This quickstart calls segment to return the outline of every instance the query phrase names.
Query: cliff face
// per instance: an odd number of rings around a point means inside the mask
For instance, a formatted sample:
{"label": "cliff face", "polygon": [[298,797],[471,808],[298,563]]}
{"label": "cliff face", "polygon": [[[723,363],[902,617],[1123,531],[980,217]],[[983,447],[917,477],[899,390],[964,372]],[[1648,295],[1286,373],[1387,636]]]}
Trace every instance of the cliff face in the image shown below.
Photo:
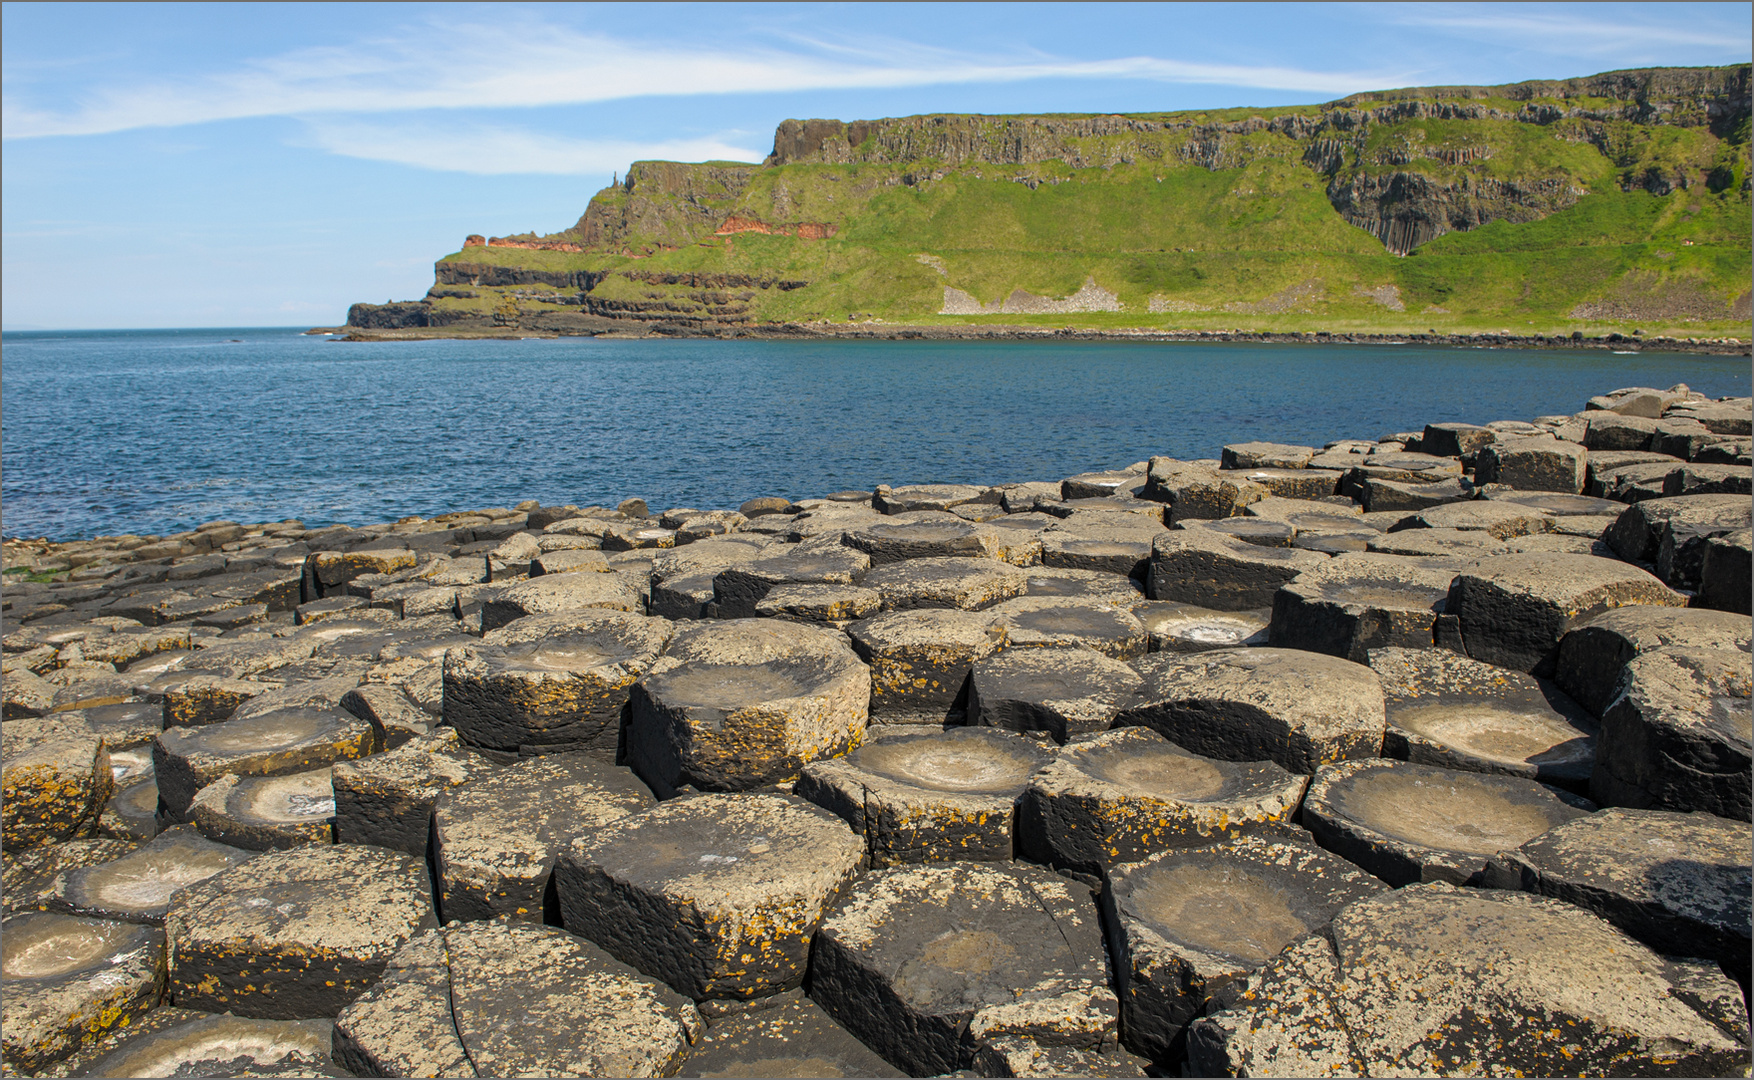
{"label": "cliff face", "polygon": [[[1688,296],[1732,297],[1747,290],[1724,275],[1746,277],[1750,67],[1653,69],[1500,86],[1411,88],[1359,94],[1320,106],[1120,116],[933,115],[857,121],[785,120],[763,164],[635,162],[620,181],[598,193],[572,228],[546,237],[468,238],[463,249],[437,263],[434,289],[415,305],[356,305],[349,323],[360,326],[516,325],[586,319],[702,327],[817,316],[826,308],[889,319],[1004,310],[1003,298],[1021,290],[1057,312],[1087,279],[1116,300],[1104,313],[1279,312],[1268,300],[1290,288],[1312,313],[1391,292],[1426,302],[1383,309],[1446,316],[1459,304],[1483,316],[1510,292],[1473,271],[1451,283],[1423,270],[1368,258],[1407,256],[1488,225],[1561,224],[1514,240],[1516,251],[1546,251],[1544,268],[1491,272],[1532,274],[1553,297],[1523,280],[1518,303],[1545,311],[1608,310],[1592,298],[1631,271],[1677,279]],[[952,312],[945,289],[969,299]],[[1658,207],[1637,198],[1681,199]]]}

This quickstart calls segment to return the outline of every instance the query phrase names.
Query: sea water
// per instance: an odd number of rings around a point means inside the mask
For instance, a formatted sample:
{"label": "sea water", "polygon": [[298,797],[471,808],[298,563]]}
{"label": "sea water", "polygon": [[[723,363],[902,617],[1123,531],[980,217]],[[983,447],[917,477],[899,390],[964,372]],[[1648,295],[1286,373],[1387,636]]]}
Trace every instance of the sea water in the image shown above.
{"label": "sea water", "polygon": [[1049,481],[1163,455],[1214,458],[1225,443],[1259,440],[1319,446],[1338,437],[1370,439],[1440,421],[1484,422],[1580,410],[1589,396],[1623,386],[1687,384],[1710,397],[1750,393],[1747,358],[1589,350],[1502,350],[1407,346],[1003,342],[527,339],[349,343],[277,329],[5,333],[0,380],[0,526],[6,535],[66,540],[107,533],[169,534],[213,519],[363,524],[540,499],[545,504],[611,505],[636,495],[658,508],[731,508],[759,494],[801,498],[884,483]]}

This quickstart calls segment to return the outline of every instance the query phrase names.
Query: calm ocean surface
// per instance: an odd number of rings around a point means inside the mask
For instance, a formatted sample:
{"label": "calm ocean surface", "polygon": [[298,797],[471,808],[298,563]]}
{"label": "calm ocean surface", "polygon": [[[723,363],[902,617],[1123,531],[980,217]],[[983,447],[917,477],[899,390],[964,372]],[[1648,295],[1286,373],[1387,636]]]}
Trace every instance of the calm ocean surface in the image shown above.
{"label": "calm ocean surface", "polygon": [[169,533],[217,518],[360,524],[538,499],[546,503],[609,504],[636,495],[659,507],[731,508],[756,495],[810,496],[882,483],[1053,480],[1152,456],[1215,457],[1223,443],[1254,439],[1316,445],[1338,437],[1372,438],[1436,421],[1481,422],[1579,410],[1589,396],[1621,386],[1687,384],[1711,397],[1751,392],[1746,358],[1379,346],[547,340],[336,343],[282,329],[6,333],[0,375],[0,504],[5,535],[67,539],[110,533]]}

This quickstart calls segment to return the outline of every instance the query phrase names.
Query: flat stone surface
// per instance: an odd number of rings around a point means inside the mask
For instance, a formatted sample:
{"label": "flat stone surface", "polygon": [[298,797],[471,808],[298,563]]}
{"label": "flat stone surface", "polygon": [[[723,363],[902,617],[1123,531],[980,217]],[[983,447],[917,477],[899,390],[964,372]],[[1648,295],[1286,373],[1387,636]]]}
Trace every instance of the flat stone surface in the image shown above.
{"label": "flat stone surface", "polygon": [[1485,500],[1475,500],[1424,509],[1413,514],[1389,531],[1409,528],[1422,529],[1452,529],[1484,532],[1495,539],[1504,540],[1550,531],[1552,522],[1548,515],[1536,508],[1520,504]]}
{"label": "flat stone surface", "polygon": [[1679,814],[1663,811],[1611,808],[1562,824],[1517,848],[1496,855],[1485,872],[1488,887],[1518,889],[1564,900],[1590,910],[1664,955],[1699,957],[1719,963],[1746,984],[1749,972],[1750,942],[1751,847],[1754,843],[1749,824],[1707,814]]}
{"label": "flat stone surface", "polygon": [[836,544],[829,546],[800,545],[780,550],[768,549],[760,558],[718,571],[713,579],[718,617],[727,619],[757,616],[756,606],[773,587],[784,583],[850,585],[859,584],[872,565],[869,554]]}
{"label": "flat stone surface", "polygon": [[1271,609],[1244,611],[1218,611],[1173,601],[1148,601],[1134,606],[1132,610],[1147,628],[1150,651],[1189,653],[1215,649],[1267,645]]}
{"label": "flat stone surface", "polygon": [[496,594],[483,605],[481,626],[484,632],[493,630],[530,615],[558,614],[593,608],[637,612],[643,608],[639,595],[624,578],[612,573],[568,573],[539,577],[514,585]]}
{"label": "flat stone surface", "polygon": [[1221,467],[1225,470],[1267,468],[1290,469],[1302,469],[1308,466],[1317,451],[1312,447],[1266,442],[1244,442],[1226,445],[1221,452]]}
{"label": "flat stone surface", "polygon": [[1638,604],[1672,607],[1683,607],[1683,600],[1651,575],[1624,562],[1584,555],[1530,553],[1487,557],[1462,570],[1453,580],[1444,610],[1457,618],[1468,655],[1495,665],[1548,677],[1554,672],[1561,638],[1580,623],[1611,608]]}
{"label": "flat stone surface", "polygon": [[1432,647],[1436,620],[1443,609],[1455,571],[1445,560],[1430,560],[1369,553],[1341,554],[1299,575],[1276,592],[1267,641],[1274,647],[1304,649],[1363,663],[1369,650],[1388,647]]}
{"label": "flat stone surface", "polygon": [[1584,489],[1587,472],[1588,451],[1580,444],[1543,437],[1506,439],[1480,449],[1477,460],[1475,474],[1478,484],[1495,483],[1526,491],[1548,491],[1576,495]]}
{"label": "flat stone surface", "polygon": [[60,875],[83,867],[94,866],[114,860],[137,848],[137,843],[130,839],[102,837],[70,841],[17,851],[8,850],[0,854],[0,909],[9,914],[16,911],[47,910],[54,895]]}
{"label": "flat stone surface", "polygon": [[1122,728],[1073,743],[1031,778],[1018,806],[1018,852],[1034,862],[1094,874],[1116,863],[1134,861],[1164,850],[1201,846],[1226,837],[1288,823],[1301,801],[1308,778],[1287,772],[1273,762],[1224,762],[1191,754],[1147,728]]}
{"label": "flat stone surface", "polygon": [[1595,716],[1601,716],[1615,696],[1625,665],[1641,653],[1655,648],[1732,648],[1747,652],[1754,643],[1754,628],[1746,617],[1696,608],[1636,605],[1610,609],[1577,624],[1561,641],[1554,679],[1562,688]]}
{"label": "flat stone surface", "polygon": [[635,684],[625,758],[661,796],[684,784],[704,790],[746,790],[787,779],[808,762],[843,752],[862,738],[872,695],[872,674],[838,631],[784,620],[736,620],[681,627],[665,655]]}
{"label": "flat stone surface", "polygon": [[1033,567],[1028,570],[1025,588],[1019,598],[1054,597],[1105,602],[1129,608],[1144,599],[1143,587],[1137,579],[1123,575],[1101,571],[1043,567]]}
{"label": "flat stone surface", "polygon": [[7,1066],[32,1073],[77,1051],[85,1043],[124,1026],[156,1005],[163,988],[165,973],[164,933],[154,927],[47,912],[35,912],[8,917],[0,930],[0,973],[5,991],[0,1006],[0,1043]]}
{"label": "flat stone surface", "polygon": [[1006,641],[1003,627],[992,614],[930,609],[904,612],[887,612],[854,623],[846,629],[854,650],[870,671],[869,715],[873,722],[942,724],[958,705],[973,664],[1001,649]]}
{"label": "flat stone surface", "polygon": [[1014,856],[1015,805],[1033,774],[1053,760],[1055,750],[1023,735],[987,728],[951,728],[939,731],[881,735],[839,760],[817,762],[807,767],[794,788],[798,795],[840,816],[867,844],[874,866],[957,860],[1006,861]]}
{"label": "flat stone surface", "polygon": [[1120,709],[1129,704],[1142,684],[1137,672],[1121,661],[1086,647],[1039,649],[1012,647],[997,655],[977,662],[972,669],[969,687],[968,723],[1026,733],[1043,733],[1058,742],[1107,728]]}
{"label": "flat stone surface", "polygon": [[1267,496],[1267,489],[1234,473],[1226,473],[1195,463],[1154,456],[1149,462],[1146,486],[1139,491],[1140,497],[1168,504],[1167,523],[1172,525],[1185,520],[1211,520],[1238,516],[1246,506]]}
{"label": "flat stone surface", "polygon": [[891,515],[914,511],[938,510],[943,511],[960,504],[977,501],[985,495],[988,489],[970,485],[956,484],[915,484],[892,487],[880,486],[875,492],[873,504],[880,512]]}
{"label": "flat stone surface", "polygon": [[905,1075],[871,1051],[808,999],[800,996],[761,1010],[735,1014],[716,1020],[695,1045],[693,1053],[678,1076],[685,1077],[765,1076],[770,1077],[899,1077]]}
{"label": "flat stone surface", "polygon": [[57,910],[89,917],[162,926],[173,891],[199,882],[253,857],[255,852],[217,843],[201,835],[192,825],[169,828],[149,842],[110,861],[61,871],[55,878],[48,903]]}
{"label": "flat stone surface", "polygon": [[185,815],[201,833],[216,842],[255,851],[333,843],[334,798],[330,766],[315,770],[265,777],[240,778],[228,774],[198,792]]}
{"label": "flat stone surface", "polygon": [[800,800],[774,795],[703,795],[675,800],[579,836],[563,853],[555,873],[561,914],[567,930],[596,942],[612,955],[694,998],[755,999],[798,987],[804,979],[813,934],[826,909],[864,865],[864,842],[835,817]]}
{"label": "flat stone surface", "polygon": [[1590,788],[1592,798],[1606,806],[1628,806],[1684,812],[1703,811],[1746,821],[1751,811],[1750,769],[1754,767],[1754,715],[1750,708],[1750,658],[1739,650],[1671,647],[1644,651],[1627,663],[1615,699],[1604,712]]}
{"label": "flat stone surface", "polygon": [[426,865],[401,853],[354,844],[268,852],[174,893],[165,924],[170,953],[169,991],[180,1006],[272,1019],[295,1019],[332,1016],[377,980],[389,959],[411,935],[436,923]]}
{"label": "flat stone surface", "polygon": [[423,860],[427,855],[433,807],[441,793],[494,770],[492,763],[462,747],[453,729],[441,729],[440,733],[410,742],[395,750],[354,761],[337,763],[331,770],[335,802],[335,839],[341,843],[366,844],[398,850]]}
{"label": "flat stone surface", "polygon": [[324,1077],[347,1075],[331,1061],[332,1022],[326,1019],[300,1020],[268,1020],[213,1014],[161,1005],[104,1041],[97,1043],[57,1066],[52,1075],[104,1077],[169,1076],[291,1076]]}
{"label": "flat stone surface", "polygon": [[1428,884],[1386,893],[1343,909],[1332,921],[1332,940],[1308,937],[1249,978],[1234,1009],[1194,1021],[1189,1037],[1191,1071],[1204,1075],[1468,1075],[1521,1073],[1525,1075],[1727,1075],[1747,1068],[1746,1022],[1734,984],[1710,967],[1665,960],[1582,908],[1527,894]]}
{"label": "flat stone surface", "polygon": [[1409,762],[1380,759],[1346,762],[1324,768],[1312,779],[1302,807],[1302,819],[1320,844],[1397,887],[1416,882],[1442,881],[1457,884],[1478,884],[1487,861],[1500,850],[1514,847],[1586,813],[1535,781],[1519,777],[1451,770]]}
{"label": "flat stone surface", "polygon": [[1365,667],[1335,658],[1296,650],[1270,649],[1224,649],[1192,654],[1157,653],[1136,662],[1144,681],[1139,704],[1119,714],[1115,726],[1145,726],[1192,752],[1224,761],[1274,761],[1290,772],[1308,774],[1325,764],[1350,758],[1373,757],[1381,751],[1384,726],[1382,689],[1376,675]]}
{"label": "flat stone surface", "polygon": [[1371,651],[1368,662],[1382,680],[1388,723],[1383,755],[1444,768],[1520,776],[1582,792],[1586,790],[1595,761],[1597,724],[1585,710],[1550,681],[1476,661],[1447,650],[1413,650],[1390,648]]}
{"label": "flat stone surface", "polygon": [[758,617],[791,619],[796,621],[837,626],[878,613],[882,606],[882,595],[877,590],[861,586],[847,585],[791,583],[776,586],[755,606]]}
{"label": "flat stone surface", "polygon": [[1109,984],[1098,915],[1086,888],[1050,872],[1021,865],[953,863],[874,872],[858,881],[819,931],[812,961],[811,994],[827,1013],[884,1058],[911,1075],[942,1075],[970,1065],[982,1044],[1010,1036],[1088,1050],[1113,1040],[1118,1005]]}
{"label": "flat stone surface", "polygon": [[1126,521],[1102,524],[1082,520],[1086,515],[1081,514],[1051,527],[1041,534],[1041,562],[1045,567],[1103,572],[1142,578],[1146,575],[1152,553],[1152,538],[1162,531],[1160,523],[1134,514],[1125,514]]}
{"label": "flat stone surface", "polygon": [[228,774],[239,776],[281,776],[371,754],[381,746],[381,733],[369,722],[337,709],[289,708],[248,719],[232,720],[196,728],[168,729],[158,739],[154,748],[154,765],[161,798],[174,818],[184,816],[198,791]]}
{"label": "flat stone surface", "polygon": [[360,1075],[405,1076],[608,1076],[649,1077],[674,1075],[704,1025],[691,1002],[611,958],[594,945],[557,928],[493,921],[432,930],[410,941],[390,961],[382,981],[344,1010],[335,1022],[336,1059]]}
{"label": "flat stone surface", "polygon": [[1026,579],[1023,571],[995,559],[953,557],[935,558],[912,559],[876,567],[862,579],[862,585],[880,593],[884,610],[898,611],[925,608],[954,608],[973,611],[987,608],[1022,593]]}
{"label": "flat stone surface", "polygon": [[990,609],[1006,632],[1009,648],[1082,646],[1119,660],[1129,660],[1145,654],[1149,641],[1144,625],[1127,610],[1102,601],[1036,596],[1008,600]]}
{"label": "flat stone surface", "polygon": [[1148,589],[1152,599],[1177,601],[1216,610],[1239,611],[1271,607],[1276,590],[1302,572],[1327,562],[1326,555],[1301,549],[1266,548],[1203,530],[1175,530],[1161,534],[1154,540]]}
{"label": "flat stone surface", "polygon": [[615,820],[651,807],[654,801],[648,789],[628,769],[605,764],[586,754],[552,755],[481,773],[436,795],[433,805],[432,856],[439,886],[439,908],[445,920],[482,920],[501,916],[523,922],[542,922],[555,860],[568,843],[583,830],[600,828]]}
{"label": "flat stone surface", "polygon": [[504,752],[586,752],[613,764],[621,751],[623,714],[634,682],[652,668],[675,631],[670,620],[598,609],[573,615],[528,617],[486,634],[478,646],[460,646],[444,654],[444,717],[468,744]]}
{"label": "flat stone surface", "polygon": [[999,536],[992,530],[948,514],[922,514],[893,520],[878,520],[846,532],[842,541],[848,546],[870,556],[872,567],[916,558],[941,557],[997,558],[1002,543]]}
{"label": "flat stone surface", "polygon": [[42,718],[10,717],[5,722],[4,755],[0,762],[0,844],[11,851],[67,840],[93,830],[103,806],[114,792],[114,778],[105,741],[82,720],[64,720],[51,716]]}
{"label": "flat stone surface", "polygon": [[1249,837],[1185,850],[1165,852],[1112,868],[1102,898],[1111,947],[1116,960],[1124,1042],[1132,1050],[1161,1063],[1180,1059],[1185,1026],[1207,1011],[1233,1001],[1240,981],[1304,935],[1324,932],[1341,908],[1385,891],[1383,885],[1344,860],[1310,846]]}

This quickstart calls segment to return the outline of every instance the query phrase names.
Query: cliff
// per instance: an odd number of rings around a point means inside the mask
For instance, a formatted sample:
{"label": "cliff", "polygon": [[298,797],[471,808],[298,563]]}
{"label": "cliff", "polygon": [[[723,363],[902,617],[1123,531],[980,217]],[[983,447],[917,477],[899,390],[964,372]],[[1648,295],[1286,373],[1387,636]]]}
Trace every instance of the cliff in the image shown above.
{"label": "cliff", "polygon": [[819,319],[928,324],[1014,315],[1100,326],[1465,329],[1483,325],[1568,332],[1578,325],[1635,321],[1700,331],[1735,326],[1748,304],[1750,67],[1651,69],[1501,86],[1408,88],[1355,95],[1326,105],[1119,116],[921,116],[873,120],[785,120],[763,164],[635,162],[620,182],[598,193],[572,228],[544,237],[468,238],[463,249],[438,261],[434,288],[421,302],[353,307],[352,327],[491,327],[586,332],[637,324],[688,330]]}

